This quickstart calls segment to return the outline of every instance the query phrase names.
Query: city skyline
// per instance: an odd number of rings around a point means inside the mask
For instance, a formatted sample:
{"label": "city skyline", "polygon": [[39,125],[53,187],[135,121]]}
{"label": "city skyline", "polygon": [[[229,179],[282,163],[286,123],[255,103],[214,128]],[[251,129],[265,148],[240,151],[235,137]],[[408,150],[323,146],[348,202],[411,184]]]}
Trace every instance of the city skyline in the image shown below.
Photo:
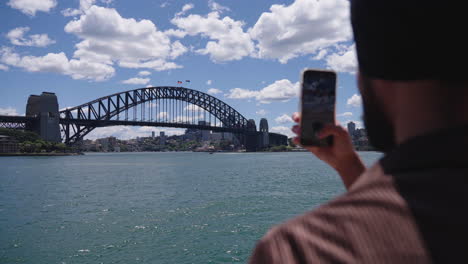
{"label": "city skyline", "polygon": [[[298,86],[300,72],[305,68],[330,68],[338,71],[337,108],[337,118],[343,125],[352,120],[360,127],[361,100],[356,88],[355,79],[356,64],[347,11],[348,1],[273,1],[239,1],[235,3],[224,1],[196,1],[181,3],[170,1],[139,1],[137,5],[122,1],[98,1],[86,0],[63,3],[52,0],[43,1],[37,6],[24,6],[21,1],[11,0],[0,5],[3,25],[0,38],[0,85],[4,95],[0,100],[0,114],[25,114],[24,106],[28,95],[49,91],[58,94],[61,109],[77,105],[108,94],[148,86],[179,86],[178,81],[182,81],[185,87],[208,93],[222,100],[258,123],[263,116],[269,120],[271,131],[292,135],[289,129],[292,124],[290,115],[298,109]],[[146,127],[109,127],[95,130],[87,138],[110,136],[129,138],[144,134],[153,129]],[[310,24],[306,37],[294,33],[301,26],[294,22],[294,18],[303,20]],[[182,134],[182,129],[164,129],[167,134]],[[329,32],[323,33],[313,30],[314,26],[326,27]],[[337,26],[317,24],[326,23],[323,18],[336,22]],[[301,12],[305,8],[317,10],[317,14]],[[272,31],[283,37],[274,38],[267,33]],[[232,38],[239,42],[231,43]]]}

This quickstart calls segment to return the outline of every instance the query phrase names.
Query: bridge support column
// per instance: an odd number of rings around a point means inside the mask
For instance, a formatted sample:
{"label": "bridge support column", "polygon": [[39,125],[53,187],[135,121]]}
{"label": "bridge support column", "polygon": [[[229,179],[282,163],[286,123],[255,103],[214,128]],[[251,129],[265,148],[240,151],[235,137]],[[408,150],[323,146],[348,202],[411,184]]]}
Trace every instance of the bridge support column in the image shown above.
{"label": "bridge support column", "polygon": [[40,96],[36,95],[30,95],[28,99],[26,110],[26,116],[33,117],[37,118],[39,120],[28,125],[26,129],[34,132],[38,134],[43,140],[55,142],[61,142],[60,128],[59,123],[60,118],[58,106],[58,101],[56,95],[53,93],[43,92]]}
{"label": "bridge support column", "polygon": [[247,132],[245,135],[245,147],[247,152],[254,152],[258,150],[259,150],[258,137],[258,132],[254,131],[250,132]]}

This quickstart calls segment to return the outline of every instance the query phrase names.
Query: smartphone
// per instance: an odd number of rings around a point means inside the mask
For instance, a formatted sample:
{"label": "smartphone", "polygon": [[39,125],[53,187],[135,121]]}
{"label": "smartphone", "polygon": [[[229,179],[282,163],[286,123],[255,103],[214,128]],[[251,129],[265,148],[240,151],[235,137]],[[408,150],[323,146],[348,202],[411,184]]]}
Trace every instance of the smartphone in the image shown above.
{"label": "smartphone", "polygon": [[318,139],[316,134],[323,128],[324,124],[335,124],[336,82],[336,73],[332,71],[322,70],[307,69],[302,72],[301,97],[301,132],[300,141],[303,146],[328,146],[333,144],[333,139],[331,136],[324,139]]}

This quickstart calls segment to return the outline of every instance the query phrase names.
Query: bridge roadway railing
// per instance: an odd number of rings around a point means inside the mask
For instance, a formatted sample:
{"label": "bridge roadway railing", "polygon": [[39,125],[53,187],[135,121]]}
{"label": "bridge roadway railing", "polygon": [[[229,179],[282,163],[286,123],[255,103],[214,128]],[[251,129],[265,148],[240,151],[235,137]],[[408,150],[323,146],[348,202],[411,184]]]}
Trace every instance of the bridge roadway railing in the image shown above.
{"label": "bridge roadway railing", "polygon": [[0,128],[22,129],[26,129],[26,125],[37,120],[35,117],[18,116],[14,116],[0,115]]}

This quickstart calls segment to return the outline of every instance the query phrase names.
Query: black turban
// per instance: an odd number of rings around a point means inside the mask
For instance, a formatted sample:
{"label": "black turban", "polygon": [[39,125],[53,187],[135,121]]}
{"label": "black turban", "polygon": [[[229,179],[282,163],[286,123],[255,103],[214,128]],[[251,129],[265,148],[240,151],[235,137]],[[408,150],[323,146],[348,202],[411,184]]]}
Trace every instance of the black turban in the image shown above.
{"label": "black turban", "polygon": [[396,0],[392,1],[386,0],[351,0],[351,17],[355,40],[360,71],[368,77],[389,80],[452,80],[456,79],[467,80],[465,66],[468,62],[468,11],[465,7],[465,1],[444,1]]}

